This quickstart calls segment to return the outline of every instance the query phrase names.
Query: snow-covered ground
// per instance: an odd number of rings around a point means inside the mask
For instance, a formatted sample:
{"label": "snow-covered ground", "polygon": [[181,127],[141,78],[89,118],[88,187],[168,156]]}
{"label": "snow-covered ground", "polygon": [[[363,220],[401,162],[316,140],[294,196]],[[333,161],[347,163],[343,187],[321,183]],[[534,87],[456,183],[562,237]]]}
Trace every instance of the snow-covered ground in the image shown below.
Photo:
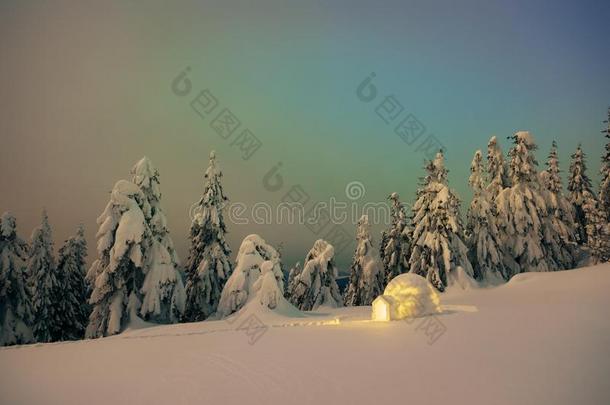
{"label": "snow-covered ground", "polygon": [[69,343],[43,344],[0,349],[0,404],[7,404],[274,404],[373,404],[377,403],[426,404],[610,404],[610,264],[565,272],[521,274],[501,287],[464,291],[450,291],[441,295],[444,314],[412,321],[370,322],[370,307],[320,310],[305,317],[291,318],[273,314],[242,314],[228,320],[135,329],[114,337]]}

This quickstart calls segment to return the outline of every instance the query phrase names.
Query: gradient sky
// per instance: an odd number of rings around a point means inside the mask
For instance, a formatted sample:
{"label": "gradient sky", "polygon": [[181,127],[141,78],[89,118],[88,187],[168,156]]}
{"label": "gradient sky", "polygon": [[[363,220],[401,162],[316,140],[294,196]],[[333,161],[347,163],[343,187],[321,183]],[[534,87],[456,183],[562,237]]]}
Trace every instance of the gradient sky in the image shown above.
{"label": "gradient sky", "polygon": [[[225,173],[225,190],[231,201],[276,203],[281,195],[264,190],[261,179],[280,160],[286,185],[299,184],[316,200],[343,199],[346,183],[359,180],[367,187],[363,201],[382,201],[391,191],[398,191],[407,204],[413,201],[425,155],[403,142],[374,112],[377,101],[365,104],[356,97],[356,87],[372,71],[379,96],[393,95],[445,145],[450,184],[467,203],[470,195],[466,182],[473,151],[485,148],[490,135],[498,135],[506,152],[509,148],[506,138],[516,130],[530,130],[540,145],[539,160],[542,164],[553,139],[558,141],[562,167],[566,171],[569,155],[580,141],[589,157],[590,174],[596,185],[603,140],[600,132],[610,101],[610,3],[606,1],[310,1],[220,1],[179,2],[153,1],[62,2],[2,1],[0,7],[0,211],[10,210],[17,218],[20,235],[27,238],[47,207],[57,246],[83,222],[90,245],[90,260],[94,255],[95,218],[102,212],[114,182],[128,177],[131,166],[146,154],[161,172],[164,211],[181,258],[186,257],[190,207],[199,197],[210,150],[215,149]],[[261,140],[264,146],[246,162],[234,145],[218,136],[189,106],[189,97],[179,98],[171,92],[171,82],[187,65],[195,92],[207,88]],[[317,237],[303,226],[228,224],[230,245],[235,252],[244,236],[255,231],[274,244],[283,243],[287,266],[302,259]],[[340,266],[346,271],[352,247],[338,258]],[[374,227],[377,242],[380,227]]]}

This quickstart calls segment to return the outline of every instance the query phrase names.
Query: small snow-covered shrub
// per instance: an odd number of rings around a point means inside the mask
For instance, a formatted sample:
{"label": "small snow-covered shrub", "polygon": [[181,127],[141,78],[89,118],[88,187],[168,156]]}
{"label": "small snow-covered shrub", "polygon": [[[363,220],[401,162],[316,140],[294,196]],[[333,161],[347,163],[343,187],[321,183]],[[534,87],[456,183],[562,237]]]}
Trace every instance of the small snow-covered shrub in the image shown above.
{"label": "small snow-covered shrub", "polygon": [[258,235],[253,234],[246,237],[243,241],[238,252],[235,264],[235,269],[227,281],[222,292],[218,306],[217,313],[218,318],[224,318],[241,309],[251,299],[251,294],[254,290],[254,286],[262,273],[262,264],[268,260],[275,264],[270,269],[276,281],[276,285],[283,296],[284,288],[283,276],[280,266],[280,257],[276,249]]}
{"label": "small snow-covered shrub", "polygon": [[343,302],[336,280],[338,271],[334,261],[334,247],[326,241],[320,239],[316,241],[306,257],[302,271],[295,277],[291,287],[290,297],[291,303],[301,311],[309,311],[318,309],[320,306],[332,308],[341,307]]}

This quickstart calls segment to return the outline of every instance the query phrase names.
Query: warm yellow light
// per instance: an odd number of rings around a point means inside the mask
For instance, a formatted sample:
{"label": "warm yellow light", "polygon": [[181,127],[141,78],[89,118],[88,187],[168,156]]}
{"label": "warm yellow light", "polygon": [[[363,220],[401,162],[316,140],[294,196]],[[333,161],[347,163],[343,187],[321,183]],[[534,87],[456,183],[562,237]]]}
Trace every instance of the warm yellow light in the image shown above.
{"label": "warm yellow light", "polygon": [[440,301],[439,295],[431,284],[425,279],[418,275],[406,273],[395,277],[386,287],[384,294],[376,298],[372,304],[372,319],[376,321],[384,321],[410,319],[427,315],[441,312]]}
{"label": "warm yellow light", "polygon": [[375,321],[390,321],[390,304],[382,295],[373,301],[372,306],[373,311],[372,312],[372,319]]}
{"label": "warm yellow light", "polygon": [[409,287],[399,284],[393,284],[388,286],[384,294],[395,298],[395,304],[393,310],[394,310],[396,319],[403,319],[412,317],[416,315],[418,311],[417,307],[420,303],[417,298],[419,292],[417,288],[413,287]]}

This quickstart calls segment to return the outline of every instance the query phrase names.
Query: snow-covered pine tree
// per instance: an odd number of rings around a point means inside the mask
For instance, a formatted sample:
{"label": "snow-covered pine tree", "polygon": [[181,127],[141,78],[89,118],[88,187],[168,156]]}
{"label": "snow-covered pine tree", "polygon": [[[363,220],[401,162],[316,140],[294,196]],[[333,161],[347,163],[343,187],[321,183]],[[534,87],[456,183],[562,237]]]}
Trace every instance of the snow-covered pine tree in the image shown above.
{"label": "snow-covered pine tree", "polygon": [[87,247],[86,241],[84,235],[84,229],[81,224],[76,235],[68,239],[59,251],[58,267],[58,275],[61,279],[60,284],[64,287],[58,305],[62,322],[59,331],[58,340],[75,340],[83,338],[90,311],[87,301],[87,286],[85,282]]}
{"label": "snow-covered pine tree", "polygon": [[355,251],[350,270],[350,277],[344,301],[345,306],[355,306],[370,305],[375,298],[382,294],[385,287],[383,267],[376,255],[373,247],[370,232],[370,226],[368,220],[368,216],[363,215],[358,222],[356,240],[357,245]]}
{"label": "snow-covered pine tree", "polygon": [[280,260],[278,264],[280,267],[283,275],[283,279],[286,280],[288,276],[288,274],[286,270],[283,258],[284,245],[283,242],[279,242],[276,249],[277,252]]}
{"label": "snow-covered pine tree", "polygon": [[181,275],[179,271],[179,261],[167,225],[167,220],[161,208],[161,198],[159,173],[149,158],[144,157],[134,165],[131,171],[133,183],[139,187],[147,200],[150,210],[143,212],[150,232],[145,234],[150,236],[142,242],[146,252],[143,269],[145,277],[142,287],[143,298],[140,313],[145,319],[161,323],[176,323],[183,317],[186,297]]}
{"label": "snow-covered pine tree", "polygon": [[610,261],[610,229],[608,222],[606,221],[605,214],[601,208],[601,204],[594,198],[587,198],[582,206],[586,221],[586,229],[587,241],[586,246],[590,256],[590,264],[597,264],[603,262]]}
{"label": "snow-covered pine tree", "polygon": [[510,180],[508,176],[508,169],[501,149],[497,141],[496,136],[492,136],[488,142],[487,161],[487,172],[488,178],[487,191],[491,201],[495,201],[495,200],[501,191],[510,186]]}
{"label": "snow-covered pine tree", "polygon": [[97,235],[98,241],[97,246],[98,258],[92,265],[87,274],[87,279],[94,287],[89,302],[93,307],[86,331],[86,338],[95,338],[119,333],[130,320],[135,322],[141,302],[139,296],[144,276],[142,269],[146,251],[143,242],[150,238],[150,231],[147,225],[144,212],[150,212],[148,201],[139,187],[133,183],[125,180],[120,180],[115,185],[111,193],[110,200],[102,214],[96,219],[99,226]]}
{"label": "snow-covered pine tree", "polygon": [[410,238],[411,229],[408,225],[408,221],[403,204],[400,202],[398,194],[394,192],[389,197],[391,204],[391,223],[390,228],[383,232],[380,250],[380,256],[384,270],[384,283],[383,288],[393,278],[400,274],[407,272],[409,268],[409,257],[411,245]]}
{"label": "snow-covered pine tree", "polygon": [[31,247],[28,260],[28,273],[33,278],[30,284],[32,288],[32,305],[34,318],[32,331],[37,342],[51,342],[57,340],[61,332],[61,312],[59,304],[64,287],[61,283],[61,278],[58,273],[53,251],[53,243],[51,229],[46,211],[43,211],[41,225],[34,229],[31,239]]}
{"label": "snow-covered pine tree", "polygon": [[469,255],[476,279],[494,284],[507,279],[507,270],[503,263],[502,245],[493,203],[490,198],[485,182],[486,171],[484,167],[482,154],[480,150],[475,152],[471,165],[471,175],[469,179],[469,183],[473,191],[473,198],[467,214],[466,243],[469,249]]}
{"label": "snow-covered pine tree", "polygon": [[[546,252],[542,242],[543,238],[543,232],[542,225],[547,214],[547,207],[542,193],[536,168],[537,164],[534,154],[537,147],[532,136],[526,131],[519,131],[512,136],[514,144],[509,153],[510,160],[509,167],[509,174],[512,186],[501,191],[496,200],[499,223],[503,230],[503,242],[506,249],[505,263],[510,269],[509,279],[513,275],[521,272],[540,271],[549,271],[551,268],[545,256]],[[507,259],[511,259],[510,264]]]}
{"label": "snow-covered pine tree", "polygon": [[338,273],[337,267],[334,262],[334,247],[324,240],[320,239],[315,242],[313,247],[308,253],[305,259],[303,270],[295,277],[294,282],[293,289],[290,294],[290,302],[299,309],[305,311],[314,310],[321,306],[332,307],[338,307],[342,306],[342,298],[336,280]]}
{"label": "snow-covered pine tree", "polygon": [[385,248],[388,243],[388,237],[389,229],[387,230],[383,230],[381,233],[379,248],[379,256],[381,261],[384,266],[384,273],[386,272],[385,267],[385,263],[387,260],[385,256]]}
{"label": "snow-covered pine tree", "polygon": [[498,207],[496,201],[500,193],[511,186],[511,180],[509,176],[509,170],[508,163],[505,159],[496,136],[492,136],[488,142],[487,155],[487,185],[486,189],[488,199],[492,205],[491,208],[492,214],[495,218],[496,225],[498,233],[497,238],[498,246],[502,253],[502,262],[505,269],[503,273],[505,279],[518,272],[518,265],[510,253],[508,248],[505,243],[508,239],[506,232],[506,228],[499,219]]}
{"label": "snow-covered pine tree", "polygon": [[602,132],[607,140],[605,147],[605,152],[602,158],[602,162],[600,170],[601,178],[599,193],[599,199],[601,207],[606,216],[606,221],[610,224],[610,107],[608,110],[608,119],[604,121],[606,128]]}
{"label": "snow-covered pine tree", "polygon": [[294,267],[290,269],[288,276],[286,287],[284,294],[285,298],[289,299],[290,295],[290,291],[292,290],[296,276],[302,271],[301,264],[300,262],[297,262]]}
{"label": "snow-covered pine tree", "polygon": [[205,319],[216,311],[224,286],[232,272],[229,256],[231,251],[225,239],[226,229],[223,214],[223,210],[228,200],[224,193],[221,182],[222,174],[216,160],[215,152],[211,152],[209,164],[204,177],[204,187],[203,194],[198,203],[190,229],[190,245],[189,255],[186,266],[186,293],[187,297],[185,315],[185,321],[200,321]]}
{"label": "snow-covered pine tree", "polygon": [[273,268],[274,277],[277,279],[277,283],[283,294],[284,290],[283,274],[279,263],[280,257],[276,249],[258,235],[254,234],[247,236],[242,242],[236,257],[235,268],[233,272],[227,281],[222,291],[217,308],[217,318],[225,318],[238,311],[250,300],[253,286],[261,275],[261,264],[267,261],[274,263]]}
{"label": "snow-covered pine tree", "polygon": [[548,253],[547,258],[555,270],[570,269],[576,266],[575,256],[577,252],[575,238],[574,211],[572,206],[563,193],[563,187],[560,172],[557,151],[557,145],[554,140],[546,163],[547,169],[541,172],[540,177],[542,185],[542,192],[545,199],[548,212],[545,218],[543,225],[544,244]]}
{"label": "snow-covered pine tree", "polygon": [[423,276],[440,291],[444,291],[447,286],[456,283],[464,287],[472,283],[473,270],[468,258],[468,249],[462,239],[464,231],[459,212],[460,200],[447,185],[447,171],[444,166],[444,157],[442,151],[437,154],[435,159],[427,164],[426,169],[428,173],[423,180],[423,187],[417,193],[418,198],[412,208],[413,214],[412,222],[414,227],[412,242],[412,252],[410,258],[410,272]]}
{"label": "snow-covered pine tree", "polygon": [[29,343],[34,339],[31,328],[32,312],[29,291],[27,285],[26,264],[28,253],[28,245],[16,234],[16,220],[10,213],[6,212],[0,217],[0,346]]}
{"label": "snow-covered pine tree", "polygon": [[592,190],[591,182],[586,173],[586,168],[585,155],[579,143],[576,152],[570,156],[572,158],[569,170],[568,188],[570,201],[574,209],[574,215],[577,240],[581,245],[586,245],[588,240],[587,235],[587,219],[583,206],[587,205],[590,207],[595,207],[598,205],[589,200],[595,200],[595,195]]}

